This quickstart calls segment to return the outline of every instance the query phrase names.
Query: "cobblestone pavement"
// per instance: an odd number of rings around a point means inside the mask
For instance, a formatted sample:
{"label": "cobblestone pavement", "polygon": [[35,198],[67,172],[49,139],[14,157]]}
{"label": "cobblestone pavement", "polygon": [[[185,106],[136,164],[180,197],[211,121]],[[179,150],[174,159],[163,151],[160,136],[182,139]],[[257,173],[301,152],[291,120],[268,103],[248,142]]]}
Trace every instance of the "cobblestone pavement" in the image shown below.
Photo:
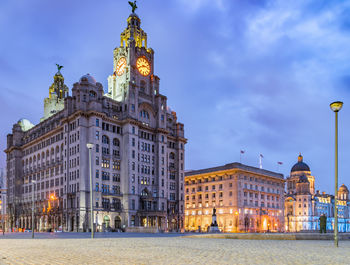
{"label": "cobblestone pavement", "polygon": [[340,241],[339,248],[334,248],[332,241],[299,241],[289,240],[285,241],[275,240],[242,240],[198,238],[184,238],[178,235],[156,235],[148,236],[136,234],[130,235],[113,235],[113,237],[102,237],[94,239],[84,238],[89,235],[74,235],[68,233],[52,240],[56,235],[40,235],[35,239],[30,239],[25,235],[10,235],[0,238],[0,264],[350,264],[350,241]]}

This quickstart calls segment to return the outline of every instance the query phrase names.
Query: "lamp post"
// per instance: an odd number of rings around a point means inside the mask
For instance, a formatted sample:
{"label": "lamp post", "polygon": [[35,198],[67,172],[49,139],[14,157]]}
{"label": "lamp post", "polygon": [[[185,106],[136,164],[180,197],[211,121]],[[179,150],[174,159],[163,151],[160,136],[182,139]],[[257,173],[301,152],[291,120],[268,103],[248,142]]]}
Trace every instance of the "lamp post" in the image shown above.
{"label": "lamp post", "polygon": [[91,222],[91,239],[95,238],[94,237],[94,228],[93,224],[94,220],[93,209],[93,195],[92,178],[92,170],[91,151],[94,146],[92,143],[87,143],[87,147],[89,150],[89,166],[90,184],[90,196],[91,214],[91,218],[90,216]]}
{"label": "lamp post", "polygon": [[337,101],[330,104],[330,108],[335,112],[335,194],[334,205],[335,203],[334,210],[334,241],[335,247],[338,247],[338,208],[337,204],[338,190],[338,113],[341,109],[343,105],[343,102],[339,101]]}
{"label": "lamp post", "polygon": [[0,201],[0,206],[1,214],[2,228],[3,236],[4,234],[4,213],[3,209],[4,205],[3,207],[3,203],[4,202]]}
{"label": "lamp post", "polygon": [[32,226],[31,224],[32,232],[32,238],[34,238],[34,215],[35,201],[35,197],[34,199],[35,193],[35,185],[36,181],[34,180],[32,180],[32,190],[33,188],[32,195]]}

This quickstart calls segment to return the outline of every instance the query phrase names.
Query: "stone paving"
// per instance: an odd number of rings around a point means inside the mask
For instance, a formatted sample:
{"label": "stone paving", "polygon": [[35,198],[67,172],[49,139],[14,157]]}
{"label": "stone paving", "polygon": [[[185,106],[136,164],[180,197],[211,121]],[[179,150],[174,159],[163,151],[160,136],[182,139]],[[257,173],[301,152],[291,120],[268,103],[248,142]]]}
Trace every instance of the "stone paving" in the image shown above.
{"label": "stone paving", "polygon": [[60,235],[52,234],[37,234],[37,239],[30,239],[30,235],[6,235],[0,239],[0,264],[350,264],[350,241],[339,241],[339,248],[334,248],[332,241],[294,240],[246,240],[199,238],[186,238],[179,235],[168,234],[164,235],[117,234],[107,235],[96,235],[99,237],[93,240],[88,238],[89,234],[73,234],[65,233]]}

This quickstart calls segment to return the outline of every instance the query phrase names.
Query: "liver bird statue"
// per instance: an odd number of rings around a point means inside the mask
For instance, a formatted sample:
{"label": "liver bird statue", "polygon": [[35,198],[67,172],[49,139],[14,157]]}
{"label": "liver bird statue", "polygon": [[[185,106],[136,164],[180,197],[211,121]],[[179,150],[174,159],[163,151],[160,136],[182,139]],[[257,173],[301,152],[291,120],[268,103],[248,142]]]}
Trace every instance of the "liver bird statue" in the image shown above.
{"label": "liver bird statue", "polygon": [[56,64],[58,71],[59,73],[60,71],[60,70],[64,67],[58,64]]}
{"label": "liver bird statue", "polygon": [[137,8],[136,1],[133,2],[129,1],[128,2],[129,4],[132,8],[132,13],[135,13],[135,11]]}

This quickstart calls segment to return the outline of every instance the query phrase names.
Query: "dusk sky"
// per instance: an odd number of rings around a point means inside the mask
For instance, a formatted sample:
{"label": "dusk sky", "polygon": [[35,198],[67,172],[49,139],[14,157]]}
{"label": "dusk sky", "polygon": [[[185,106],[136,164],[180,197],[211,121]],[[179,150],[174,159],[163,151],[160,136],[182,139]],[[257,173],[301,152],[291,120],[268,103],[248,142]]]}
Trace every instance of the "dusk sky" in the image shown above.
{"label": "dusk sky", "polygon": [[[287,177],[300,151],[315,177],[316,189],[334,194],[334,114],[328,106],[332,101],[340,100],[345,103],[339,115],[339,186],[343,183],[350,187],[350,44],[350,1],[313,0],[276,1],[244,0],[239,1],[227,0],[139,0],[136,12],[142,20],[141,26],[148,35],[148,46],[155,50],[155,74],[160,77],[160,92],[167,96],[169,106],[176,111],[179,121],[185,123],[185,135],[188,140],[186,148],[186,169],[199,169],[240,161],[240,150],[246,150],[241,162],[258,168],[259,154],[263,154],[263,169],[277,171],[277,161],[283,162],[278,171]],[[0,112],[0,150],[6,149],[6,135],[11,132],[13,124],[21,118],[26,118],[36,125],[43,115],[43,99],[48,96],[49,87],[57,70],[55,63],[63,65],[62,73],[69,88],[84,74],[89,73],[107,89],[107,77],[113,72],[113,49],[120,45],[120,34],[126,26],[126,19],[132,11],[126,0],[82,1],[2,0],[0,11],[0,77]],[[5,154],[1,152],[0,167],[5,167]]]}

